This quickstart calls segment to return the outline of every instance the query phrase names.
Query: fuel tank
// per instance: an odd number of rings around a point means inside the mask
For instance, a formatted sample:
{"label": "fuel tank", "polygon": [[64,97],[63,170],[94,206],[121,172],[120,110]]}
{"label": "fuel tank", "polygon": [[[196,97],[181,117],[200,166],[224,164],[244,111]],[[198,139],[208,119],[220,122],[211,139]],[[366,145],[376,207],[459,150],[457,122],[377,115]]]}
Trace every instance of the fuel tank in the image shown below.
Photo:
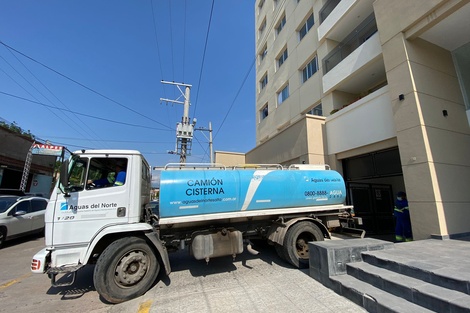
{"label": "fuel tank", "polygon": [[243,169],[223,170],[217,169],[201,170],[165,170],[161,172],[160,189],[160,218],[203,214],[284,208],[320,206],[344,203],[346,194],[344,180],[338,172],[331,170]]}

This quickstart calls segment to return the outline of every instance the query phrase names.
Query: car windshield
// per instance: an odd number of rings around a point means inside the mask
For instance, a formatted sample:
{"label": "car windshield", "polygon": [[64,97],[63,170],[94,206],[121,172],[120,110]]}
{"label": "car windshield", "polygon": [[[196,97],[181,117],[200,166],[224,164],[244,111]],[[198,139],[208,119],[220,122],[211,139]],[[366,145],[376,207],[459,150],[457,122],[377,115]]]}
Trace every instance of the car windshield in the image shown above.
{"label": "car windshield", "polygon": [[7,196],[9,197],[0,197],[0,213],[4,213],[7,209],[11,207],[11,205],[15,203],[19,197],[15,196],[10,196],[12,197]]}

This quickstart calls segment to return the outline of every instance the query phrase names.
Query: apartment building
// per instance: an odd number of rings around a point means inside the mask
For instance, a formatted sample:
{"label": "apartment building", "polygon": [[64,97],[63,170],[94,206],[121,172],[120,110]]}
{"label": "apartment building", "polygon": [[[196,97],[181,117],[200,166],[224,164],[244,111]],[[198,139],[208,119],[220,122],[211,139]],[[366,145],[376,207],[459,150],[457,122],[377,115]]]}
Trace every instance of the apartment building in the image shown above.
{"label": "apartment building", "polygon": [[342,173],[347,183],[348,201],[353,204],[357,215],[363,218],[368,233],[383,234],[393,233],[393,196],[399,191],[405,191],[408,196],[414,239],[457,237],[470,234],[470,224],[467,217],[470,207],[470,21],[470,2],[464,0],[255,0],[256,68],[256,147],[245,155],[246,163],[273,163],[286,165],[296,163],[316,164],[325,163]]}

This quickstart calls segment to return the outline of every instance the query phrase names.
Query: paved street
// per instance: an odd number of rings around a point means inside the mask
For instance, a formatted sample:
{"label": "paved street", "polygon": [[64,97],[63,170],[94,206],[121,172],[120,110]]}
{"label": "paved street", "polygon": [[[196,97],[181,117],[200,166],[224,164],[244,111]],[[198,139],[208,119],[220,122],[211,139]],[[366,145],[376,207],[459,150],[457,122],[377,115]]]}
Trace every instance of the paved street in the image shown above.
{"label": "paved street", "polygon": [[38,251],[44,247],[44,237],[30,236],[24,238],[12,241],[6,242],[5,247],[0,250],[0,312],[98,312],[102,309],[105,309],[110,306],[100,301],[99,297],[92,284],[92,273],[91,268],[85,269],[77,278],[76,283],[72,286],[60,288],[55,288],[51,287],[49,278],[45,275],[40,275],[32,274],[30,270],[31,257]]}
{"label": "paved street", "polygon": [[92,281],[93,267],[82,269],[74,285],[68,287],[52,288],[46,275],[32,275],[29,270],[31,256],[43,247],[43,238],[32,237],[23,240],[7,243],[6,247],[0,250],[0,264],[2,268],[0,276],[0,294],[1,304],[0,311],[9,312],[143,312],[319,312],[366,312],[348,300],[336,294],[308,276],[308,270],[300,270],[294,269],[280,260],[272,248],[262,242],[254,247],[260,251],[260,256],[254,256],[245,252],[234,261],[229,257],[214,259],[207,265],[205,261],[198,261],[187,255],[187,250],[170,255],[173,271],[170,276],[160,281],[142,297],[117,305],[111,305],[103,303],[94,289]]}

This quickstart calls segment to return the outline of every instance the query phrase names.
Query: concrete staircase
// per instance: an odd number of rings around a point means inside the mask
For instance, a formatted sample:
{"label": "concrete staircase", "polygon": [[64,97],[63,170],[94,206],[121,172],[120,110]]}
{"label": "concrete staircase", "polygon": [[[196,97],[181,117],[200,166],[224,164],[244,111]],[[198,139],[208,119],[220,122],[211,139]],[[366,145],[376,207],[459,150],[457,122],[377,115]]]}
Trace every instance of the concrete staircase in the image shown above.
{"label": "concrete staircase", "polygon": [[371,312],[470,312],[470,242],[454,240],[426,240],[397,244],[370,238],[360,239],[336,240],[310,243],[310,276],[347,298]]}

